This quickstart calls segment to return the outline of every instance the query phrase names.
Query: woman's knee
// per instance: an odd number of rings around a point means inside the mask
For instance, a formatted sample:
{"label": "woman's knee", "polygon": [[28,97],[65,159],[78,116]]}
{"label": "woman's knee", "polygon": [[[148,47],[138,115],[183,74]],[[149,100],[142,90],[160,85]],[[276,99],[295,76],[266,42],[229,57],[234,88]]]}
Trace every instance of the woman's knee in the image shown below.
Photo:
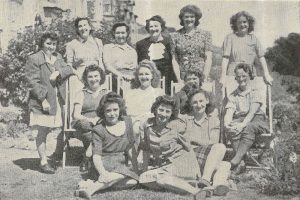
{"label": "woman's knee", "polygon": [[36,142],[36,143],[38,146],[42,143],[45,143],[46,141],[47,136],[50,131],[51,130],[47,127],[39,126],[34,126],[33,128],[32,126],[32,131],[37,131]]}
{"label": "woman's knee", "polygon": [[225,153],[226,151],[226,146],[224,144],[220,143],[217,143],[212,146],[212,150],[213,150],[219,153]]}

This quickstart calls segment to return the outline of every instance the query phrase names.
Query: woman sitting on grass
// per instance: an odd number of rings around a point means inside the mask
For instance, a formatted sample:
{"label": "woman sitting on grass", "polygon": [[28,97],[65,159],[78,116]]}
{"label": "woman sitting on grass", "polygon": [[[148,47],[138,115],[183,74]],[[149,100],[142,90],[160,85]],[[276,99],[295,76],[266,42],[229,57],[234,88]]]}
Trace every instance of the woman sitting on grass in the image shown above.
{"label": "woman sitting on grass", "polygon": [[[96,181],[89,180],[80,182],[74,195],[90,199],[95,192],[111,187],[126,188],[136,185],[138,180],[137,169],[136,152],[134,147],[135,141],[135,133],[137,133],[139,125],[137,123],[133,124],[132,119],[126,116],[125,103],[121,96],[113,92],[110,92],[101,99],[97,110],[97,114],[102,120],[94,127],[93,132],[92,148],[93,152],[94,173],[90,173]],[[124,153],[128,155],[132,150],[132,156],[130,156],[133,167],[130,167],[126,165]]]}
{"label": "woman sitting on grass", "polygon": [[[143,155],[144,163],[143,168],[144,172],[140,175],[140,183],[152,189],[162,188],[179,193],[192,194],[195,199],[202,199],[207,195],[197,188],[192,186],[189,182],[190,181],[196,182],[197,177],[201,177],[200,170],[194,153],[190,147],[189,142],[186,141],[182,134],[184,133],[186,127],[183,121],[177,119],[176,101],[171,96],[161,96],[156,98],[156,100],[152,106],[151,111],[155,117],[148,119],[141,127],[141,141],[140,146],[143,150],[144,156]],[[148,168],[150,159],[152,157],[151,168]]]}

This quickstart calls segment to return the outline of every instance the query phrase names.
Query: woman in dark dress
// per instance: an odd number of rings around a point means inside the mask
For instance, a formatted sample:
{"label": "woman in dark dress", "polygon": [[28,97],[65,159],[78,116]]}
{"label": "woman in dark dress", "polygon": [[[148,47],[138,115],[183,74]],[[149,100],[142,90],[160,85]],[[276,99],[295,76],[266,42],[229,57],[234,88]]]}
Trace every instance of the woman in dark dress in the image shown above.
{"label": "woman in dark dress", "polygon": [[171,38],[162,34],[165,29],[165,22],[161,16],[156,15],[147,20],[146,21],[146,29],[151,36],[137,42],[136,47],[137,52],[138,56],[138,62],[142,61],[142,60],[146,59],[154,61],[158,69],[161,73],[162,77],[165,76],[165,83],[166,87],[165,89],[165,93],[170,95],[171,89],[171,81],[180,80],[179,66],[176,61],[173,55],[173,46]]}
{"label": "woman in dark dress", "polygon": [[[95,192],[111,187],[111,186],[125,188],[131,186],[136,185],[138,180],[137,169],[136,152],[134,147],[135,141],[135,133],[137,133],[139,129],[139,123],[133,123],[131,118],[126,116],[125,103],[121,96],[113,92],[110,92],[102,98],[97,109],[97,114],[102,120],[94,127],[92,143],[93,157],[94,168],[95,173],[91,173],[92,177],[95,181],[91,180],[83,181],[79,183],[78,188],[74,195],[90,199]],[[124,153],[129,156],[132,166],[132,167],[126,165]]]}

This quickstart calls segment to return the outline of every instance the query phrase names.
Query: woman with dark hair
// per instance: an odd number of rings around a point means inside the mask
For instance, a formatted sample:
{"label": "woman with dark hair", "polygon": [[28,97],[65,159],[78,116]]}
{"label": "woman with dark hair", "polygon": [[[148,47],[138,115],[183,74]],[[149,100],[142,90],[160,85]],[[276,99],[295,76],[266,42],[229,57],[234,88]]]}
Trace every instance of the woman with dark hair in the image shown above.
{"label": "woman with dark hair", "polygon": [[[40,42],[40,50],[28,57],[25,68],[26,77],[28,81],[30,90],[29,100],[30,120],[30,124],[31,129],[37,131],[36,145],[40,158],[40,169],[42,173],[54,174],[55,172],[54,168],[48,164],[46,152],[46,138],[51,129],[52,128],[62,127],[61,107],[65,99],[65,81],[69,76],[73,74],[72,69],[65,64],[61,55],[57,52],[58,36],[54,33],[46,33],[42,35]],[[61,137],[62,133],[58,136]]]}
{"label": "woman with dark hair", "polygon": [[141,60],[147,59],[156,63],[157,69],[161,72],[161,76],[165,78],[165,93],[170,95],[171,91],[171,81],[180,80],[179,73],[179,66],[175,59],[173,55],[173,46],[171,38],[169,36],[165,36],[163,33],[166,28],[165,23],[161,16],[157,15],[146,20],[146,30],[151,36],[137,42],[136,44],[136,48],[138,55],[138,62],[143,61]]}
{"label": "woman with dark hair", "polygon": [[212,190],[216,195],[223,196],[229,191],[227,185],[227,180],[230,173],[230,163],[228,162],[222,161],[226,152],[226,148],[224,144],[219,143],[220,129],[220,123],[219,119],[217,115],[213,113],[209,113],[209,110],[214,110],[209,107],[213,107],[213,104],[209,102],[210,95],[204,90],[199,89],[197,90],[190,90],[188,93],[188,100],[186,103],[186,110],[188,114],[182,117],[186,124],[186,129],[184,136],[190,141],[194,151],[197,157],[198,164],[199,164],[202,175],[200,182],[202,186],[207,190]]}
{"label": "woman with dark hair", "polygon": [[[254,76],[257,75],[261,76],[262,73],[267,84],[271,84],[272,78],[269,73],[266,61],[264,57],[264,51],[257,37],[253,34],[254,28],[255,20],[247,11],[242,11],[237,13],[231,17],[230,22],[233,33],[226,36],[223,45],[223,49],[222,72],[220,81],[224,86],[225,82],[225,75],[235,76],[234,70],[236,66],[240,63],[245,63],[250,65],[252,69]],[[263,72],[262,72],[256,73],[257,69],[257,60],[259,60],[261,67],[262,65]]]}
{"label": "woman with dark hair", "polygon": [[98,66],[104,70],[102,60],[102,56],[103,46],[101,40],[92,36],[92,32],[93,32],[91,23],[88,18],[80,18],[80,17],[75,20],[75,29],[77,34],[77,38],[66,44],[66,52],[67,64],[72,67],[80,80],[82,79],[82,75],[85,67],[93,64]]}
{"label": "woman with dark hair", "polygon": [[[120,95],[119,95],[111,91],[102,98],[97,109],[97,116],[102,120],[94,127],[93,132],[92,148],[95,173],[96,177],[93,177],[96,181],[89,180],[80,182],[75,193],[76,196],[84,197],[90,199],[95,192],[111,187],[122,187],[124,188],[136,185],[138,180],[137,169],[136,153],[134,145],[135,145],[135,134],[138,133],[139,127],[139,123],[133,123],[131,118],[126,116],[126,107],[125,102]],[[132,164],[132,167],[126,165],[124,153],[129,156]]]}
{"label": "woman with dark hair", "polygon": [[253,144],[257,135],[267,133],[268,129],[269,129],[265,113],[266,107],[264,99],[265,95],[261,93],[261,89],[254,87],[250,84],[250,80],[254,78],[251,69],[251,65],[243,63],[239,63],[234,70],[236,80],[238,84],[238,88],[234,91],[228,96],[228,101],[225,107],[224,125],[226,129],[226,135],[229,139],[232,145],[235,154],[234,158],[230,161],[233,169],[235,169],[236,173],[240,172],[241,169],[245,168],[241,162],[244,156],[248,151]]}
{"label": "woman with dark hair", "polygon": [[198,28],[199,22],[202,16],[202,12],[197,6],[193,5],[187,5],[180,10],[179,19],[180,17],[180,24],[184,27],[171,35],[175,46],[175,55],[178,62],[180,66],[180,75],[182,79],[188,69],[196,69],[200,71],[204,74],[205,80],[208,78],[210,72],[212,61],[212,37],[210,32]]}
{"label": "woman with dark hair", "polygon": [[[101,87],[105,80],[105,74],[102,69],[95,65],[91,65],[86,67],[83,73],[83,80],[85,87],[81,91],[77,93],[76,98],[74,101],[74,105],[73,114],[74,119],[72,123],[73,127],[78,130],[77,131],[76,137],[82,141],[85,149],[87,150],[90,144],[92,139],[92,135],[91,131],[93,126],[96,124],[99,119],[97,115],[96,110],[101,99],[108,91]],[[80,166],[80,171],[85,171],[89,166],[89,161],[91,156],[91,152],[86,152],[83,160]]]}
{"label": "woman with dark hair", "polygon": [[[164,91],[159,87],[160,83],[160,77],[161,79],[160,73],[157,69],[154,62],[148,60],[144,60],[139,63],[139,65],[134,74],[134,80],[132,81],[131,90],[125,91],[123,95],[127,105],[127,111],[130,116],[135,117],[142,118],[151,116],[150,110],[153,103],[157,97],[163,95]],[[142,103],[137,106],[137,102],[141,102]]]}
{"label": "woman with dark hair", "polygon": [[[152,104],[151,112],[154,114],[154,118],[149,118],[141,127],[141,142],[139,146],[143,149],[143,160],[144,158],[143,168],[144,172],[140,176],[139,182],[149,188],[162,188],[179,193],[192,194],[195,199],[202,199],[207,195],[197,188],[190,185],[189,181],[196,181],[197,177],[201,177],[200,171],[194,152],[191,150],[189,142],[186,141],[183,135],[185,131],[185,125],[182,120],[177,119],[178,112],[176,109],[176,102],[171,96],[161,96],[156,98],[156,101]],[[150,158],[152,158],[151,169],[148,169]]]}
{"label": "woman with dark hair", "polygon": [[128,44],[128,39],[130,35],[130,27],[126,23],[120,22],[114,24],[111,31],[115,42],[108,44],[104,45],[103,52],[103,60],[106,70],[111,72],[114,76],[113,86],[113,90],[116,91],[117,87],[115,83],[117,79],[123,79],[122,89],[128,90],[130,86],[130,82],[133,78],[133,74],[137,66],[137,54],[134,48]]}

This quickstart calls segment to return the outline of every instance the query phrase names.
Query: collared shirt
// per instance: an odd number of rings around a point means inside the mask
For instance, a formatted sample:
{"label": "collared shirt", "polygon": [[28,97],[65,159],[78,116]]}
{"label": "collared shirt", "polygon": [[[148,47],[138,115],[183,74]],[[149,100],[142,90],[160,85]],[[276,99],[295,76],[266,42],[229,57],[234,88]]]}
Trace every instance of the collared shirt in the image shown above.
{"label": "collared shirt", "polygon": [[[156,160],[163,159],[161,162],[163,163],[165,159],[171,162],[176,158],[182,155],[182,150],[189,151],[191,147],[182,134],[184,133],[185,129],[185,125],[183,121],[179,119],[174,120],[170,121],[162,131],[158,132],[153,129],[155,125],[155,118],[150,118],[142,125],[140,130],[141,134],[141,140],[147,147],[153,155]],[[166,154],[164,153],[169,152]]]}
{"label": "collared shirt", "polygon": [[246,91],[242,91],[238,88],[233,92],[229,95],[227,104],[225,108],[226,109],[233,109],[234,113],[234,114],[233,118],[236,119],[241,117],[245,117],[248,113],[250,109],[251,104],[255,103],[259,103],[261,105],[259,109],[256,114],[265,114],[266,107],[264,97],[259,90],[259,89],[249,87]]}
{"label": "collared shirt", "polygon": [[205,65],[206,57],[206,52],[212,50],[212,36],[210,32],[203,30],[199,28],[195,28],[194,32],[190,34],[186,34],[184,28],[183,28],[172,34],[171,35],[175,48],[175,53],[177,57],[181,70],[185,71],[192,67],[199,68],[202,72],[203,70]]}
{"label": "collared shirt", "polygon": [[220,122],[218,118],[217,113],[212,113],[208,115],[205,114],[200,121],[196,121],[194,117],[195,116],[187,115],[181,116],[181,118],[185,120],[186,126],[186,130],[184,134],[184,135],[190,142],[196,146],[199,145],[203,145],[214,144],[219,142],[220,128]]}
{"label": "collared shirt", "polygon": [[125,70],[130,70],[134,71],[136,69],[137,65],[137,55],[136,50],[129,45],[127,44],[121,45],[113,43],[109,44],[104,45],[103,52],[103,61],[105,66],[108,67],[108,66],[116,69],[120,71],[120,70],[124,69]]}

